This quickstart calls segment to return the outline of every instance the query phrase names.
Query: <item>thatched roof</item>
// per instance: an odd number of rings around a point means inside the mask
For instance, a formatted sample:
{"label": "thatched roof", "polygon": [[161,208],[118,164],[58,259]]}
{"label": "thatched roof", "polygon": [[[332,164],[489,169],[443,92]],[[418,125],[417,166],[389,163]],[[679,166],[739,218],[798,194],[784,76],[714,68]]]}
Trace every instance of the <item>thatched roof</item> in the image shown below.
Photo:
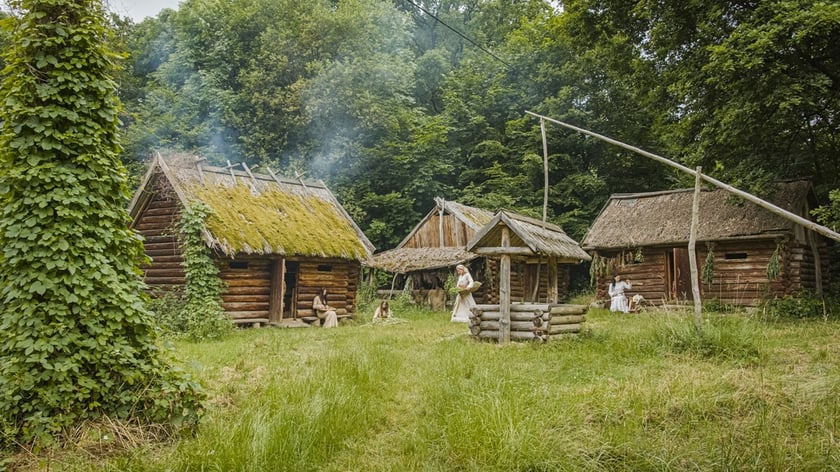
{"label": "thatched roof", "polygon": [[557,225],[503,210],[499,213],[479,231],[467,245],[467,250],[474,251],[480,248],[500,247],[503,227],[507,227],[510,231],[510,247],[528,248],[533,254],[553,257],[570,262],[577,262],[592,259],[587,253]]}
{"label": "thatched roof", "polygon": [[372,266],[388,272],[402,274],[416,271],[446,268],[465,263],[480,256],[467,252],[464,248],[452,247],[424,248],[414,248],[402,247],[382,252],[373,256]]}
{"label": "thatched roof", "polygon": [[230,256],[238,254],[269,254],[351,259],[367,262],[374,248],[323,182],[307,182],[279,177],[269,171],[269,175],[253,172],[244,165],[222,168],[200,165],[195,157],[162,158],[158,156],[149,171],[131,205],[130,212],[134,218],[142,205],[142,192],[153,178],[167,178],[184,206],[194,202],[203,202],[213,211],[205,223],[204,237],[209,247]]}
{"label": "thatched roof", "polygon": [[[626,248],[687,243],[689,237],[693,196],[693,189],[633,194],[618,194],[611,196],[583,239],[581,245],[587,249]],[[715,241],[761,237],[765,238],[791,234],[796,224],[747,201],[734,203],[730,193],[722,189],[702,191],[700,197],[697,241]],[[802,216],[807,216],[808,197],[811,187],[809,181],[799,180],[777,183],[777,189],[769,200],[777,206]]]}
{"label": "thatched roof", "polygon": [[434,216],[441,211],[452,216],[474,231],[478,231],[481,227],[492,219],[493,213],[488,211],[435,197],[436,205],[425,216],[394,249],[388,250],[373,255],[371,266],[392,273],[405,273],[424,270],[430,270],[454,266],[474,259],[479,256],[468,252],[462,247],[445,247],[415,248],[405,247],[406,243]]}
{"label": "thatched roof", "polygon": [[435,198],[436,202],[438,206],[443,208],[447,212],[455,216],[477,232],[492,219],[494,215],[492,212],[478,208],[465,205],[452,201],[446,201],[440,198]]}

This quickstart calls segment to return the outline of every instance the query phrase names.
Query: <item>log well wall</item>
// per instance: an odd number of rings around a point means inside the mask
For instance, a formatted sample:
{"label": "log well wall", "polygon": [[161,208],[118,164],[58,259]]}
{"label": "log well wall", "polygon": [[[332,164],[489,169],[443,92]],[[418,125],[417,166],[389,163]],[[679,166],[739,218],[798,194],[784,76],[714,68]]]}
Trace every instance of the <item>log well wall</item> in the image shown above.
{"label": "log well wall", "polygon": [[[580,333],[589,307],[585,305],[559,304],[539,304],[515,303],[510,305],[510,340],[515,341],[547,341],[565,334]],[[481,304],[473,308],[469,323],[471,335],[477,339],[499,341],[500,334],[501,307],[497,304]]]}

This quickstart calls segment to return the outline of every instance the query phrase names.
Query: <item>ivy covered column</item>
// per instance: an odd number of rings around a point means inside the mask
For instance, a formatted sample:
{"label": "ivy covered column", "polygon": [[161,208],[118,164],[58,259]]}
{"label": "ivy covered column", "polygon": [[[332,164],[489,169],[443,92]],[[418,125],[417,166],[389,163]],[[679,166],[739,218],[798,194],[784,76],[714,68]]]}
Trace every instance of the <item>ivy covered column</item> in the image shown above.
{"label": "ivy covered column", "polygon": [[102,43],[107,35],[101,2],[91,0],[9,0],[14,15],[4,20],[11,31],[11,46],[4,51],[6,66],[0,94],[0,285],[0,423],[6,448],[12,444],[53,443],[63,431],[85,420],[105,417],[160,423],[195,424],[201,411],[199,389],[184,374],[174,370],[157,346],[152,314],[147,310],[139,266],[144,257],[142,241],[128,228],[126,172],[118,157],[118,107],[110,55]]}

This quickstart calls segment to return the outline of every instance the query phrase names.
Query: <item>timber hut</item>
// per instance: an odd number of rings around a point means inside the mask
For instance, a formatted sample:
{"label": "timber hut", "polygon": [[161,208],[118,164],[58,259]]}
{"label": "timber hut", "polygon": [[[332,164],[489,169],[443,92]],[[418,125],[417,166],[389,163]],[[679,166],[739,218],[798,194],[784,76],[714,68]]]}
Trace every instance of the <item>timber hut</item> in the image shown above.
{"label": "timber hut", "polygon": [[[494,218],[494,212],[435,197],[436,204],[400,243],[393,249],[374,254],[371,267],[394,274],[393,285],[401,288],[407,286],[416,300],[424,303],[435,309],[443,309],[447,296],[445,285],[448,278],[452,277],[455,265],[462,264],[468,266],[474,279],[482,282],[482,286],[473,295],[478,303],[498,303],[498,288],[494,281],[498,279],[499,259],[468,252],[465,246],[480,230]],[[534,301],[536,296],[548,293],[547,278],[540,275],[540,271],[545,274],[547,260],[531,259],[517,260],[511,269],[512,288],[511,293],[513,299],[521,301]],[[568,296],[569,270],[565,262],[556,268],[558,274],[556,290],[561,299]],[[572,242],[577,249],[574,253],[588,259],[588,255]],[[515,215],[524,221],[528,217]],[[562,232],[559,227],[551,226]]]}
{"label": "timber hut", "polygon": [[[580,331],[588,306],[560,304],[557,290],[558,268],[560,264],[574,264],[591,259],[588,254],[558,226],[505,211],[500,211],[468,243],[466,249],[472,253],[500,259],[497,281],[491,285],[497,286],[498,302],[480,304],[474,308],[470,321],[470,334],[481,339],[493,339],[503,343],[513,340],[547,340],[552,337]],[[546,303],[515,303],[511,296],[511,269],[513,261],[518,261],[543,264],[547,267],[545,297],[533,297]]]}
{"label": "timber hut", "polygon": [[130,205],[131,227],[144,237],[145,250],[151,261],[144,269],[146,283],[152,293],[182,288],[185,282],[179,224],[183,210],[193,203],[203,203],[211,212],[204,222],[202,234],[225,288],[222,298],[222,306],[226,314],[237,324],[282,324],[297,319],[313,322],[312,303],[318,289],[327,288],[330,305],[335,307],[340,318],[354,314],[362,263],[369,260],[374,248],[323,182],[307,182],[279,177],[268,168],[266,174],[254,172],[243,164],[229,165],[225,168],[206,166],[193,156],[177,156],[165,159],[158,155],[152,163]]}
{"label": "timber hut", "polygon": [[[823,261],[827,260],[825,239],[795,223],[747,201],[738,202],[724,189],[714,189],[700,192],[696,252],[702,299],[715,299],[724,304],[755,307],[763,298],[796,294],[805,288],[819,292],[826,272]],[[660,192],[612,195],[585,235],[581,245],[594,255],[591,270],[596,285],[599,299],[609,299],[606,293],[612,274],[619,273],[633,284],[630,296],[639,294],[649,303],[658,304],[692,300],[692,294],[688,254],[688,244],[692,211],[693,189]],[[813,190],[808,180],[777,182],[769,200],[777,206],[807,218],[814,203]]]}

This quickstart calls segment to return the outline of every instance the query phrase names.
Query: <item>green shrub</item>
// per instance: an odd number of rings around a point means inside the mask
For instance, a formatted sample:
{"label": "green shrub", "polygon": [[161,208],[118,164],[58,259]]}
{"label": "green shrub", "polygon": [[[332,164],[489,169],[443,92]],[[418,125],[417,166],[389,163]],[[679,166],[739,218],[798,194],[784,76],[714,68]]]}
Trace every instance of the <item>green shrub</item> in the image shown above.
{"label": "green shrub", "polygon": [[773,298],[765,300],[759,307],[760,312],[763,317],[773,319],[795,319],[818,318],[828,319],[837,317],[840,312],[840,302],[835,298],[827,296],[819,297],[809,291],[804,291],[797,295],[789,295],[779,298]]}

